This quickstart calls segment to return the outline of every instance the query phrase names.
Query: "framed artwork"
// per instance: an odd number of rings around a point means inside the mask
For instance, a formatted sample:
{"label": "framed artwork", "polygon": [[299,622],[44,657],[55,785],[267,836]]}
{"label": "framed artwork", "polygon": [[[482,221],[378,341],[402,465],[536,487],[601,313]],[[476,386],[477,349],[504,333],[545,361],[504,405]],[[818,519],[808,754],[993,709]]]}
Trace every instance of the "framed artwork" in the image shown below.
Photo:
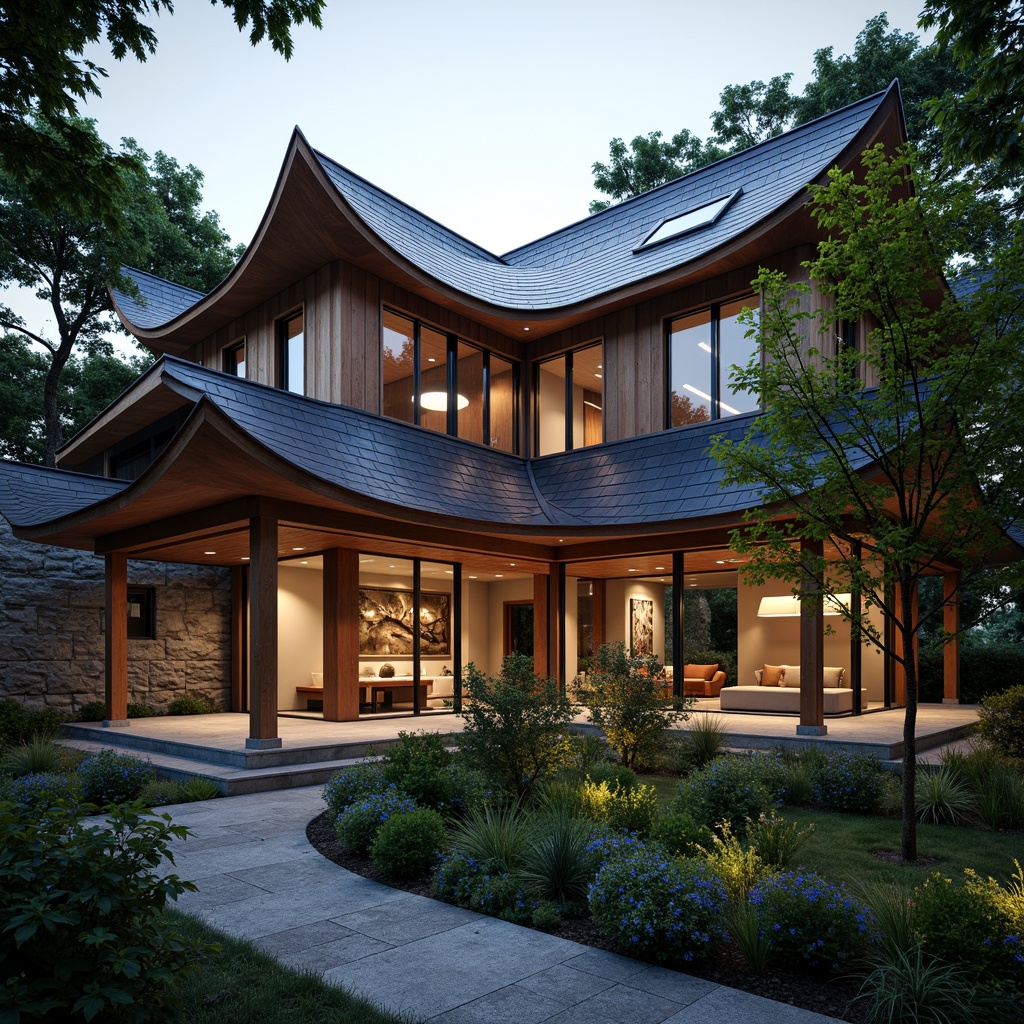
{"label": "framed artwork", "polygon": [[[376,656],[413,656],[414,597],[412,591],[377,588],[359,588],[359,655]],[[451,656],[450,627],[451,595],[446,593],[420,592],[420,655]]]}
{"label": "framed artwork", "polygon": [[653,623],[653,613],[654,603],[652,599],[632,598],[630,602],[631,618],[631,657],[647,657],[652,655],[654,634]]}

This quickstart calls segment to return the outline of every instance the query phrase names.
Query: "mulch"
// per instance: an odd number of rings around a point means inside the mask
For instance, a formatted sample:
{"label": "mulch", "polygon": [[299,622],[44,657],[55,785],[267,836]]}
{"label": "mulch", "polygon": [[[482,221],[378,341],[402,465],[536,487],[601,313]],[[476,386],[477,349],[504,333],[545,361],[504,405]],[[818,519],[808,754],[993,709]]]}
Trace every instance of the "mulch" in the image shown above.
{"label": "mulch", "polygon": [[[685,973],[777,1001],[857,1024],[867,1020],[865,1004],[850,1005],[859,988],[858,979],[827,979],[770,965],[764,975],[755,975],[747,969],[742,956],[732,945],[726,945],[705,962],[685,965]],[[307,825],[306,836],[312,846],[328,860],[366,878],[419,895],[432,897],[432,889],[429,876],[399,885],[389,880],[366,857],[349,854],[335,835],[327,814],[323,812]],[[616,951],[601,929],[589,918],[562,921],[547,933],[596,948]]]}

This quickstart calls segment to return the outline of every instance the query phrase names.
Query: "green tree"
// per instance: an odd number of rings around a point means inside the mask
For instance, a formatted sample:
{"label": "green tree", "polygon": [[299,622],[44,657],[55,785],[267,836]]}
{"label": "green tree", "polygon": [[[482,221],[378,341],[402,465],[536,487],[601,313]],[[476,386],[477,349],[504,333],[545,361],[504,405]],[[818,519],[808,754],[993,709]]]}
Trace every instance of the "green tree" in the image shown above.
{"label": "green tree", "polygon": [[[0,171],[0,284],[34,288],[37,298],[48,305],[56,339],[30,329],[22,318],[0,303],[0,327],[17,333],[40,348],[48,362],[43,388],[42,412],[46,463],[53,466],[70,412],[61,412],[60,394],[62,374],[76,349],[87,355],[110,354],[105,335],[119,328],[111,313],[107,284],[118,284],[130,291],[132,282],[122,277],[122,266],[135,266],[204,290],[213,286],[230,268],[238,254],[219,225],[216,214],[199,212],[201,173],[191,165],[183,169],[174,160],[159,152],[152,161],[132,140],[126,140],[122,151],[133,157],[117,178],[116,198],[129,229],[123,233],[110,232],[100,217],[78,217],[67,211],[47,213],[34,204],[33,191],[16,178]],[[81,121],[81,130],[96,134],[91,122]]]}
{"label": "green tree", "polygon": [[781,133],[788,125],[793,115],[797,102],[789,90],[792,72],[773,77],[767,84],[762,81],[753,81],[745,85],[728,85],[720,93],[721,108],[711,115],[716,143],[731,144],[730,152],[742,150]]}
{"label": "green tree", "polygon": [[[156,33],[145,18],[174,11],[172,0],[0,0],[0,169],[28,189],[34,205],[52,215],[64,210],[79,218],[101,217],[110,225],[124,226],[115,200],[122,173],[134,163],[131,153],[116,153],[77,117],[79,103],[100,94],[100,82],[107,70],[82,56],[88,46],[106,41],[114,58],[120,61],[130,54],[142,62],[157,49]],[[254,46],[267,37],[275,50],[289,60],[293,50],[291,26],[308,21],[319,29],[325,0],[210,0],[230,10],[240,31],[250,26],[249,39]]]}
{"label": "green tree", "polygon": [[[936,241],[953,236],[935,216],[956,216],[956,209],[933,210],[906,187],[912,163],[905,154],[889,159],[878,146],[863,155],[863,173],[833,171],[828,184],[813,191],[812,212],[827,239],[805,268],[827,298],[826,309],[800,310],[809,286],[789,283],[779,272],[762,271],[756,283],[763,297],[757,331],[764,357],[737,372],[735,386],[759,390],[765,410],[741,441],[718,440],[712,448],[730,482],[760,486],[761,505],[733,537],[736,548],[751,555],[743,576],[755,584],[777,577],[790,581],[813,606],[821,595],[860,591],[866,608],[878,608],[891,627],[888,634],[858,615],[851,628],[902,663],[907,681],[904,733],[902,858],[917,859],[914,797],[918,671],[912,653],[918,625],[911,606],[919,581],[945,564],[959,567],[964,585],[988,562],[1000,562],[1008,548],[1003,527],[1018,515],[1024,496],[1020,427],[1005,412],[1018,404],[1024,379],[1020,310],[1020,245],[1003,252],[979,298],[968,306],[954,301],[933,269],[948,255],[935,250]],[[832,344],[839,324],[852,319],[872,325],[862,349]],[[922,619],[942,613],[940,608],[921,608]]]}

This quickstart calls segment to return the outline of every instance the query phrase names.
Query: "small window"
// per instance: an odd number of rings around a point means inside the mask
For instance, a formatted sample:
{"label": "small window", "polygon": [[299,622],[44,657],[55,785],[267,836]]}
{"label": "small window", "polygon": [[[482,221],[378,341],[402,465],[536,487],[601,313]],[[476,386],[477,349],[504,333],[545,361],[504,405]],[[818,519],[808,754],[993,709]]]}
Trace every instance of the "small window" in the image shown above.
{"label": "small window", "polygon": [[654,245],[710,225],[719,219],[727,209],[742,193],[742,189],[738,189],[732,193],[664,220],[637,246],[634,252],[646,247]]}
{"label": "small window", "polygon": [[304,315],[300,313],[280,322],[280,376],[282,389],[298,394],[305,394],[304,358],[305,354],[304,335]]}
{"label": "small window", "polygon": [[128,638],[154,639],[156,635],[155,626],[155,588],[129,588],[127,598],[127,634]]}
{"label": "small window", "polygon": [[228,373],[242,378],[246,378],[246,358],[245,343],[241,342],[225,350],[224,357],[224,371]]}

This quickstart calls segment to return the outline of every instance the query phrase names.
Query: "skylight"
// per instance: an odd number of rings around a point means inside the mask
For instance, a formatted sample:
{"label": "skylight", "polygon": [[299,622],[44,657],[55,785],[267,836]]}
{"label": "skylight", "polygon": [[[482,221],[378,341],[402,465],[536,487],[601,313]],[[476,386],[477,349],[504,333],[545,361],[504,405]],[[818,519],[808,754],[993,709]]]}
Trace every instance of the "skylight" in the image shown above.
{"label": "skylight", "polygon": [[736,189],[734,192],[705,204],[664,220],[640,243],[634,251],[657,244],[707,226],[718,220],[725,211],[741,193],[743,189]]}

